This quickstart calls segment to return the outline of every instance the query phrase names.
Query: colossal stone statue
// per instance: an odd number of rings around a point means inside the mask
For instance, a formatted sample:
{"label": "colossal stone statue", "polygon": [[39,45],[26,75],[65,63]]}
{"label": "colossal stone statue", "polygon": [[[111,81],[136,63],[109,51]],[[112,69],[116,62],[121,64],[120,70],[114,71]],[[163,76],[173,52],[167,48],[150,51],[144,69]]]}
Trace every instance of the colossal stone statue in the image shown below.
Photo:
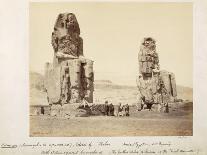
{"label": "colossal stone statue", "polygon": [[139,64],[139,71],[143,76],[143,78],[152,77],[153,70],[159,70],[159,60],[158,55],[156,51],[156,44],[154,39],[152,38],[144,38],[143,42],[142,42],[138,56]]}
{"label": "colossal stone statue", "polygon": [[139,75],[137,78],[137,85],[139,93],[138,94],[138,103],[138,108],[140,109],[144,108],[143,107],[145,103],[149,109],[154,104],[165,104],[175,99],[177,95],[176,88],[175,78],[174,74],[166,71],[160,70],[159,59],[158,54],[156,51],[156,41],[152,38],[148,37],[150,38],[144,38],[144,39],[141,44],[139,54],[138,52],[139,71]]}
{"label": "colossal stone statue", "polygon": [[75,16],[73,13],[60,13],[56,21],[52,35],[52,44],[54,51],[54,55],[53,64],[49,63],[46,63],[45,70],[45,88],[46,88],[50,104],[61,104],[61,105],[69,103],[79,103],[83,98],[89,102],[93,102],[93,83],[94,79],[93,68],[93,61],[85,58],[83,54],[83,41],[80,35],[80,30],[79,25]]}

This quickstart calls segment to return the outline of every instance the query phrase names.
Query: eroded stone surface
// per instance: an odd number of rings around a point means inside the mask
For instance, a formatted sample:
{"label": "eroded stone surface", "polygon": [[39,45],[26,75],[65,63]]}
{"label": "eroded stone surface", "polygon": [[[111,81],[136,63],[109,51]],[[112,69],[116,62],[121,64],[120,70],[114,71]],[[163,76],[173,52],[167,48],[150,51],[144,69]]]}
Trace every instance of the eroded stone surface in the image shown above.
{"label": "eroded stone surface", "polygon": [[[84,99],[89,102],[93,102],[93,83],[94,79],[93,70],[93,61],[85,58],[83,55],[83,41],[80,35],[80,30],[78,22],[74,14],[72,13],[63,13],[59,14],[54,27],[54,31],[52,33],[52,41],[51,41],[54,51],[54,56],[53,63],[47,63],[45,69],[45,87],[48,95],[48,99],[50,104],[58,104],[62,105],[70,103],[80,103]],[[54,107],[52,110],[55,113],[57,113]]]}
{"label": "eroded stone surface", "polygon": [[[138,94],[138,107],[140,110],[143,109],[144,105],[148,105],[146,106],[150,108],[149,104],[150,105],[157,104],[160,105],[157,107],[164,107],[166,113],[168,106],[168,102],[172,101],[176,98],[177,94],[176,87],[175,75],[173,73],[161,70],[160,69],[158,53],[156,51],[156,41],[152,38],[148,37],[150,38],[144,38],[142,44],[141,42],[140,50],[138,55],[139,69],[139,75],[137,78],[137,85],[139,93]],[[160,111],[161,108],[158,108],[158,111]]]}

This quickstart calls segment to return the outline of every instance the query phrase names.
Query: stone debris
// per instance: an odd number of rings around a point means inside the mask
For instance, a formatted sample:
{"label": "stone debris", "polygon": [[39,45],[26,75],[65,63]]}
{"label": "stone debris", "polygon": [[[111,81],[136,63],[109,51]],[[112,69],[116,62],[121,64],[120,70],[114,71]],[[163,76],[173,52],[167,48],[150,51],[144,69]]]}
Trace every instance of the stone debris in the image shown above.
{"label": "stone debris", "polygon": [[141,110],[145,108],[151,110],[153,104],[158,104],[157,109],[157,111],[169,112],[168,108],[168,104],[170,101],[173,102],[176,100],[177,94],[176,87],[175,76],[173,73],[162,70],[160,70],[159,59],[158,54],[156,50],[156,41],[152,38],[148,37],[150,38],[144,38],[144,39],[141,44],[140,49],[138,56],[139,68],[139,76],[137,77],[138,97],[138,110]]}
{"label": "stone debris", "polygon": [[102,116],[106,115],[106,108],[105,104],[95,104],[91,106],[92,114],[98,116]]}
{"label": "stone debris", "polygon": [[[45,68],[45,76],[44,85],[46,89],[49,104],[52,105],[51,110],[51,115],[60,115],[61,111],[64,111],[64,105],[66,104],[81,103],[84,98],[88,103],[93,103],[94,80],[93,65],[93,61],[85,58],[83,54],[83,40],[80,36],[80,30],[79,25],[75,16],[73,13],[63,13],[59,14],[54,27],[54,31],[52,33],[52,41],[51,41],[54,51],[54,56],[53,63],[46,63]],[[61,106],[62,108],[58,107]]]}
{"label": "stone debris", "polygon": [[30,114],[31,116],[42,115],[50,115],[51,113],[50,114],[51,108],[51,106],[49,105],[31,105],[30,108]]}
{"label": "stone debris", "polygon": [[84,106],[80,106],[75,110],[77,111],[75,116],[78,117],[87,117],[93,114],[92,113],[92,112],[89,106],[83,107]]}

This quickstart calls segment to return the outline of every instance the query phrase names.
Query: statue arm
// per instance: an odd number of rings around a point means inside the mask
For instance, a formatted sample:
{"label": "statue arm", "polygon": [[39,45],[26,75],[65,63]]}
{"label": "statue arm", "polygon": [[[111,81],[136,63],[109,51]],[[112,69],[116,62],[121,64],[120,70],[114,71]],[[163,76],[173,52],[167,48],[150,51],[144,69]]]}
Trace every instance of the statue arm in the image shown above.
{"label": "statue arm", "polygon": [[141,88],[141,81],[140,83],[139,78],[136,79],[136,80],[138,91],[139,91],[141,96],[143,96]]}
{"label": "statue arm", "polygon": [[155,63],[158,64],[159,62],[159,57],[157,53],[155,53]]}
{"label": "statue arm", "polygon": [[138,61],[142,61],[144,55],[143,52],[143,47],[141,47],[139,52],[138,55]]}
{"label": "statue arm", "polygon": [[53,47],[56,52],[58,48],[58,40],[57,36],[55,32],[53,32],[52,35],[52,42],[51,42]]}
{"label": "statue arm", "polygon": [[68,54],[65,54],[61,52],[57,52],[56,55],[57,58],[65,58],[72,59],[76,59],[79,58]]}
{"label": "statue arm", "polygon": [[83,58],[83,40],[80,36],[79,41],[78,52],[78,56],[82,56]]}

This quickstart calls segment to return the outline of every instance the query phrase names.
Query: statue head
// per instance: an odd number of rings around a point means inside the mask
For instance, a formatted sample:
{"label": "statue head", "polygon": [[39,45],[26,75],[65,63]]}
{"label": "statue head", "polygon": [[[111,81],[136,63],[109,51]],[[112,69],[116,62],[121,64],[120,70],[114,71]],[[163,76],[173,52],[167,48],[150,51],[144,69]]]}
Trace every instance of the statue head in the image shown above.
{"label": "statue head", "polygon": [[153,38],[149,37],[148,37],[144,38],[144,40],[142,41],[142,45],[143,45],[148,48],[155,49],[156,47],[156,42]]}
{"label": "statue head", "polygon": [[139,79],[143,78],[142,74],[139,74],[138,77]]}
{"label": "statue head", "polygon": [[66,30],[70,33],[77,33],[78,35],[80,34],[80,30],[78,22],[75,15],[72,13],[63,13],[59,14],[55,24],[54,30],[55,28],[55,30],[59,28],[66,29],[68,29]]}

